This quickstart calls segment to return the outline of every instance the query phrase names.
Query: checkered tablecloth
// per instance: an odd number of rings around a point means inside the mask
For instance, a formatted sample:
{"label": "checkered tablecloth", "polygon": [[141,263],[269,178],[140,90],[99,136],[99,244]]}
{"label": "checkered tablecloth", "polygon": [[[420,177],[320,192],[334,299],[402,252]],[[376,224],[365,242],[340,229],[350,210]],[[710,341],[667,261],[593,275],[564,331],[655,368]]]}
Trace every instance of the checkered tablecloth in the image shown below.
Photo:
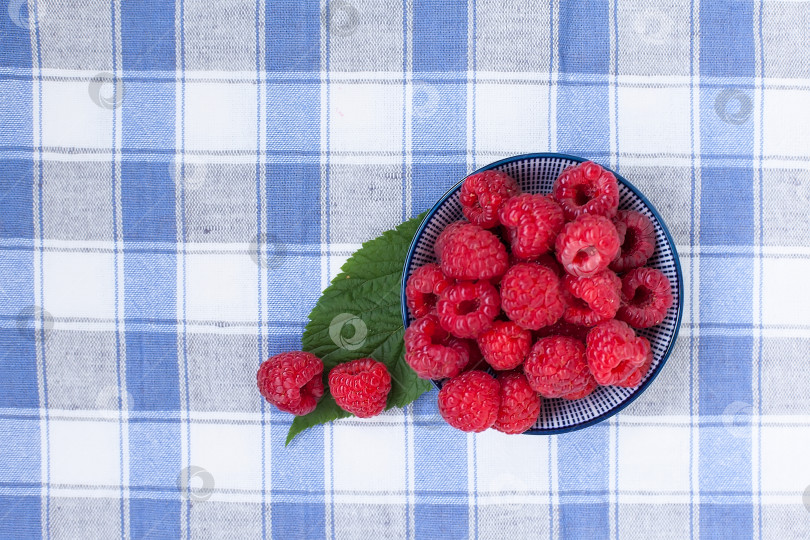
{"label": "checkered tablecloth", "polygon": [[[176,0],[3,0],[0,9],[0,538],[363,538],[639,538],[810,538],[810,64],[810,1],[764,0],[513,0],[320,0]],[[647,392],[618,416],[582,431],[550,437],[463,434],[443,425],[431,391],[410,406],[366,421],[347,420],[309,430],[284,448],[291,417],[263,404],[254,384],[256,368],[271,353],[297,349],[308,313],[331,278],[360,243],[430,207],[446,189],[474,168],[510,155],[542,150],[581,155],[615,168],[642,190],[661,212],[677,242],[684,273],[685,319],[672,357]]]}

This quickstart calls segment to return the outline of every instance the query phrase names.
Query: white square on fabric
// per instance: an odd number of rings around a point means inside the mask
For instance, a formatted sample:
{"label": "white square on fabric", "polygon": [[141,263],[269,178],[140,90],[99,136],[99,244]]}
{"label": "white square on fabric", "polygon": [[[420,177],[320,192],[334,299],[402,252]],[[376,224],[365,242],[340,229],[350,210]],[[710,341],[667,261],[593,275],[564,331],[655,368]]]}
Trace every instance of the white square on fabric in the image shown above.
{"label": "white square on fabric", "polygon": [[50,420],[49,425],[50,457],[50,485],[65,484],[69,485],[120,486],[120,455],[119,424],[111,422],[104,422],[57,420]]}
{"label": "white square on fabric", "polygon": [[810,100],[810,91],[789,89],[771,89],[765,88],[763,98],[763,143],[765,156],[810,156],[810,147],[807,143],[810,138],[810,109],[807,105]]}
{"label": "white square on fabric", "polygon": [[352,502],[354,497],[375,493],[385,495],[394,492],[401,494],[405,489],[405,469],[406,469],[404,428],[400,425],[388,426],[371,426],[360,423],[353,425],[335,423],[332,431],[333,445],[332,463],[334,476],[334,489],[339,493],[346,496],[345,502]]}
{"label": "white square on fabric", "polygon": [[482,503],[513,504],[547,504],[549,487],[548,452],[548,440],[544,437],[517,436],[504,434],[495,430],[488,430],[476,435],[477,477],[477,489]]}
{"label": "white square on fabric", "polygon": [[257,151],[257,109],[258,99],[256,85],[247,83],[231,83],[188,81],[185,85],[185,147],[187,151],[208,152],[236,151],[253,152]]}
{"label": "white square on fabric", "polygon": [[104,319],[115,318],[115,261],[112,253],[94,253],[67,251],[46,251],[43,256],[44,308],[56,318],[62,317]]}
{"label": "white square on fabric", "polygon": [[691,155],[690,116],[690,97],[688,88],[644,88],[619,86],[617,90],[618,94],[618,117],[619,151],[623,154],[656,154],[663,153]]}
{"label": "white square on fabric", "polygon": [[[335,83],[330,86],[330,150],[335,153],[348,152],[385,152],[402,153],[402,121],[403,91],[401,85],[377,84],[357,84]],[[380,157],[371,156],[372,161],[380,161]]]}
{"label": "white square on fabric", "polygon": [[810,259],[776,258],[763,258],[762,292],[763,325],[795,325],[810,320],[810,289],[806,287],[795,286],[810,274]]}
{"label": "white square on fabric", "polygon": [[[810,446],[810,429],[804,426],[763,426],[761,433],[762,454],[761,459],[761,469],[762,488],[763,492],[776,491],[785,491],[803,493],[810,482],[810,462],[807,458],[807,453]],[[800,502],[798,495],[795,502]]]}
{"label": "white square on fabric", "polygon": [[476,151],[480,154],[494,154],[501,153],[512,155],[537,151],[548,147],[548,87],[540,84],[494,84],[480,83],[476,88],[475,112],[476,118]]}
{"label": "white square on fabric", "polygon": [[[73,149],[104,149],[111,150],[113,139],[113,122],[114,102],[121,97],[111,91],[113,87],[112,81],[102,82],[91,88],[91,80],[94,74],[88,74],[87,80],[73,81],[64,81],[42,80],[42,138],[41,142],[44,147],[55,147]],[[96,97],[94,101],[91,89]],[[102,101],[102,97],[111,101]]]}
{"label": "white square on fabric", "polygon": [[217,254],[187,254],[186,271],[186,316],[188,320],[243,321],[255,322],[258,317],[258,266],[247,252],[247,243],[245,253]]}
{"label": "white square on fabric", "polygon": [[621,491],[645,491],[662,492],[689,491],[689,427],[651,426],[639,426],[623,425],[619,428],[618,445],[618,486]]}
{"label": "white square on fabric", "polygon": [[[210,424],[192,423],[190,429],[191,439],[190,443],[191,457],[190,465],[203,468],[210,473],[214,481],[214,497],[217,497],[217,491],[222,489],[261,490],[262,465],[261,460],[262,454],[261,425],[236,425],[225,423]],[[191,488],[195,487],[193,478]]]}

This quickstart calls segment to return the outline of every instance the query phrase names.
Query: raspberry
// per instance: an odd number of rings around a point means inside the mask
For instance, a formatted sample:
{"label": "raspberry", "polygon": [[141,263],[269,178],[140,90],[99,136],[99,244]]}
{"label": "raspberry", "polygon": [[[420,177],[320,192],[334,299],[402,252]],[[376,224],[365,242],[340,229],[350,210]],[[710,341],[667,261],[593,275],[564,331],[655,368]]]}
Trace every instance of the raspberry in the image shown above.
{"label": "raspberry", "polygon": [[552,196],[561,206],[564,212],[566,220],[572,220],[584,214],[600,215],[611,219],[616,213],[619,201],[618,183],[614,175],[596,163],[588,161],[566,169],[556,180],[552,189]]}
{"label": "raspberry", "polygon": [[430,263],[418,268],[412,273],[408,280],[406,287],[406,297],[407,305],[411,314],[415,318],[419,318],[424,316],[434,310],[438,297],[451,282],[442,273],[438,265]]}
{"label": "raspberry", "polygon": [[557,335],[561,336],[570,337],[578,340],[584,342],[590,329],[589,327],[582,326],[571,324],[561,319],[560,321],[550,326],[542,328],[534,333],[535,339]]}
{"label": "raspberry", "polygon": [[581,390],[574,392],[561,396],[565,399],[570,400],[574,400],[581,399],[589,395],[599,386],[595,379],[591,376],[588,381],[588,384]]}
{"label": "raspberry", "polygon": [[339,407],[359,418],[366,418],[378,415],[385,409],[388,394],[391,389],[391,378],[384,364],[371,358],[363,358],[336,365],[329,373],[328,379],[330,392]]}
{"label": "raspberry", "polygon": [[500,300],[497,291],[493,285],[487,281],[464,281],[448,286],[441,295],[437,304],[437,314],[442,327],[456,337],[461,338],[475,338],[482,332],[488,329],[500,312]]}
{"label": "raspberry", "polygon": [[500,403],[500,385],[492,376],[485,372],[476,370],[463,373],[447,382],[439,392],[438,401],[438,408],[441,415],[449,425],[466,432],[481,432],[492,426],[497,419]]}
{"label": "raspberry", "polygon": [[655,229],[649,218],[640,212],[622,210],[618,212],[614,220],[614,224],[619,234],[621,247],[618,257],[610,264],[610,268],[616,272],[623,273],[633,268],[642,267],[652,255],[655,249]]}
{"label": "raspberry", "polygon": [[448,235],[442,239],[442,234],[437,241],[441,247],[437,254],[441,262],[441,268],[445,276],[461,280],[474,280],[495,278],[502,275],[508,269],[508,257],[505,246],[500,242],[495,234],[476,225],[466,223],[453,227]]}
{"label": "raspberry", "polygon": [[297,351],[293,352],[284,352],[273,356],[261,364],[257,374],[257,382],[260,393],[270,403],[276,406],[279,410],[299,416],[307,414],[313,411],[324,392],[324,387],[321,375],[324,367],[322,361],[314,355],[307,352]]}
{"label": "raspberry", "polygon": [[464,216],[472,223],[487,229],[495,227],[499,224],[498,211],[506,200],[520,193],[520,189],[514,179],[500,171],[490,170],[468,176],[462,185],[459,198]]}
{"label": "raspberry", "polygon": [[640,367],[633,371],[627,379],[622,382],[615,384],[615,386],[626,387],[635,387],[639,385],[650,369],[653,358],[653,354],[649,342],[646,338],[639,336],[645,345],[647,352],[644,363]]}
{"label": "raspberry", "polygon": [[434,244],[434,253],[440,265],[442,257],[441,256],[444,246],[449,238],[451,238],[460,227],[467,224],[467,221],[460,221],[452,222],[446,226],[438,236]]}
{"label": "raspberry", "polygon": [[512,321],[495,321],[492,327],[478,337],[478,344],[484,357],[489,365],[496,370],[512,370],[522,363],[532,346],[532,337],[530,332],[522,328]]}
{"label": "raspberry", "polygon": [[549,251],[564,223],[563,213],[558,204],[549,197],[539,194],[523,194],[510,199],[502,206],[499,214],[501,222],[507,229],[508,237],[513,254],[516,258],[525,260],[535,258]]}
{"label": "raspberry", "polygon": [[568,273],[578,277],[591,277],[607,268],[610,262],[615,258],[619,251],[619,238],[615,227],[610,220],[602,216],[590,215],[584,215],[565,225],[557,237],[555,246],[557,259]]}
{"label": "raspberry", "polygon": [[606,270],[589,278],[580,278],[568,275],[562,281],[562,286],[566,300],[566,310],[562,316],[565,321],[574,325],[593,326],[605,320],[612,319],[615,315],[621,303],[620,293],[621,281],[611,270]]}
{"label": "raspberry", "polygon": [[496,421],[492,428],[498,431],[509,434],[517,434],[525,432],[535,424],[539,416],[541,405],[541,397],[531,388],[525,375],[518,372],[507,372],[497,374],[497,380],[500,386],[500,405]]}
{"label": "raspberry", "polygon": [[670,282],[664,274],[657,269],[649,268],[637,268],[628,272],[622,279],[622,297],[623,303],[617,313],[616,318],[625,322],[636,328],[647,328],[659,324],[664,320],[666,313],[673,303],[673,299]]}
{"label": "raspberry", "polygon": [[523,369],[532,388],[544,397],[555,398],[573,394],[586,388],[592,377],[587,364],[585,354],[585,347],[582,342],[571,338],[560,336],[553,336],[540,339],[536,342],[524,363]]}
{"label": "raspberry", "polygon": [[565,307],[561,291],[559,278],[548,268],[535,263],[520,263],[511,267],[504,276],[501,283],[501,306],[503,310],[510,319],[525,329],[534,330],[553,324],[561,317]]}
{"label": "raspberry", "polygon": [[635,335],[634,331],[626,323],[616,320],[611,320],[599,324],[590,331],[586,340],[586,356],[590,370],[597,382],[602,385],[613,385],[623,382],[644,363],[649,345]]}
{"label": "raspberry", "polygon": [[440,326],[438,319],[435,315],[427,315],[411,324],[405,332],[404,338],[405,346],[405,360],[418,376],[424,379],[438,379],[455,376],[465,367],[469,359],[469,347],[460,340],[452,337]]}

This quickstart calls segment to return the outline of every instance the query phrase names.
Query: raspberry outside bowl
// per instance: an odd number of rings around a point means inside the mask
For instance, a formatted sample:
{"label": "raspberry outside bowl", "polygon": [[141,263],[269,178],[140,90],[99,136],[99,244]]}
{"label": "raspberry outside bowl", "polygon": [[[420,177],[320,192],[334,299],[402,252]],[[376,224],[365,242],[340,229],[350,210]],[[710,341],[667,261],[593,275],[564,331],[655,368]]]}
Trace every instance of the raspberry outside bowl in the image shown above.
{"label": "raspberry outside bowl", "polygon": [[[588,396],[579,400],[544,399],[537,424],[524,433],[531,434],[557,434],[584,428],[602,421],[618,413],[640,396],[660,373],[672,351],[679,331],[683,308],[683,294],[682,271],[674,242],[659,213],[637,188],[620,175],[612,171],[619,183],[619,210],[635,210],[649,217],[655,228],[656,248],[646,265],[662,271],[670,281],[674,301],[662,323],[654,327],[635,331],[649,340],[654,355],[650,370],[637,387],[627,388],[612,386],[601,386]],[[414,321],[407,310],[405,289],[408,279],[413,271],[425,264],[436,262],[433,247],[437,237],[447,224],[463,218],[459,196],[463,178],[439,199],[423,220],[410,246],[403,271],[401,298],[403,324],[406,328]],[[514,156],[487,165],[470,174],[494,169],[507,173],[515,179],[525,193],[549,193],[556,178],[568,167],[588,160],[564,154],[536,153]],[[440,389],[444,381],[433,381]]]}

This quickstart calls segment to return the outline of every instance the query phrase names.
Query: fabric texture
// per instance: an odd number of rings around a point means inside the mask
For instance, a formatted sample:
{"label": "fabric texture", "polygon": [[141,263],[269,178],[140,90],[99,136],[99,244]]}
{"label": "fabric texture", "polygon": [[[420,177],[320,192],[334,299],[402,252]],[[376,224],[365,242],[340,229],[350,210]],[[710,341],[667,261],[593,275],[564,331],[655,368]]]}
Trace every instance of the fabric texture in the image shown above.
{"label": "fabric texture", "polygon": [[[0,26],[0,538],[587,538],[810,538],[810,373],[806,360],[810,344],[810,107],[810,2],[766,0],[574,0],[532,1],[228,0],[2,0]],[[686,298],[683,324],[673,354],[652,387],[621,414],[585,430],[552,437],[460,433],[446,426],[437,413],[435,390],[406,408],[364,421],[350,419],[310,429],[284,448],[291,417],[263,403],[254,384],[257,365],[274,352],[298,349],[307,315],[342,263],[363,242],[426,209],[467,172],[507,156],[544,150],[584,156],[614,168],[636,185],[662,213],[680,252]]]}

